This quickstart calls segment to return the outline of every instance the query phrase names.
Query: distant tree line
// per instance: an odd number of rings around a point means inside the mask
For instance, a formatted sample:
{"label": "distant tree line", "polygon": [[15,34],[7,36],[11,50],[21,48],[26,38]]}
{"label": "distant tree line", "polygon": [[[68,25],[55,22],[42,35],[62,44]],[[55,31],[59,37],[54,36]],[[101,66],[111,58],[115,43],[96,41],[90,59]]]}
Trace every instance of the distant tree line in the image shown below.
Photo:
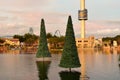
{"label": "distant tree line", "polygon": [[[13,38],[15,38],[19,39],[20,42],[24,42],[28,44],[33,44],[36,40],[40,39],[38,38],[40,37],[34,34],[27,33],[23,35],[14,35]],[[56,43],[64,42],[64,38],[66,37],[62,36],[59,36],[61,37],[54,35],[50,34],[52,33],[47,33],[46,35],[49,43],[51,43],[58,44]]]}
{"label": "distant tree line", "polygon": [[118,45],[120,45],[120,35],[118,35],[114,37],[105,37],[101,40],[104,42],[107,41],[111,41],[112,44],[114,40],[117,41]]}
{"label": "distant tree line", "polygon": [[56,49],[62,49],[63,48],[65,36],[60,36],[52,35],[51,33],[47,33],[48,44],[49,43],[53,45],[53,47],[51,48]]}
{"label": "distant tree line", "polygon": [[14,35],[13,38],[15,38],[19,39],[20,42],[25,42],[27,44],[33,44],[37,39],[38,41],[39,36],[38,36],[34,34],[27,33],[23,35]]}
{"label": "distant tree line", "polygon": [[0,43],[4,43],[5,41],[4,40],[0,38]]}
{"label": "distant tree line", "polygon": [[49,39],[48,42],[56,42],[54,43],[59,42],[63,42],[65,37],[63,36],[59,36],[61,37],[54,35],[50,34],[52,33],[47,33],[47,39]]}

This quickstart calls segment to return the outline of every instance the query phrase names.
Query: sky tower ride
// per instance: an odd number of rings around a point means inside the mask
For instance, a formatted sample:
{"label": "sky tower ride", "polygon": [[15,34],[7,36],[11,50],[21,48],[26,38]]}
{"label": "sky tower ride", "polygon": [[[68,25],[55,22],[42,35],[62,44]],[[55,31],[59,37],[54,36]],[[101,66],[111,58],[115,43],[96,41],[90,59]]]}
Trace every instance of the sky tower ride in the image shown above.
{"label": "sky tower ride", "polygon": [[81,38],[85,38],[86,36],[85,26],[85,22],[87,19],[87,12],[88,12],[86,8],[85,7],[85,0],[80,0],[80,10],[78,12],[78,18],[81,22]]}
{"label": "sky tower ride", "polygon": [[88,13],[87,9],[85,7],[85,0],[80,0],[80,10],[78,12],[78,20],[80,20],[81,30],[81,38],[76,38],[76,44],[78,48],[93,48],[94,46],[94,36],[92,36],[88,38],[86,38],[86,31],[85,26],[85,22],[88,18],[87,12]]}

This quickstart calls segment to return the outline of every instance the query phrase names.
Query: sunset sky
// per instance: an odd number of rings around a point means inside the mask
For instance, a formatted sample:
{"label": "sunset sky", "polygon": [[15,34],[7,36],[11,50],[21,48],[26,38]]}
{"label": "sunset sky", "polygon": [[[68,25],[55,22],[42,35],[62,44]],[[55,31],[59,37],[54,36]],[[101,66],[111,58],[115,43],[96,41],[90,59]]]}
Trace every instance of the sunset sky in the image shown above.
{"label": "sunset sky", "polygon": [[[30,27],[34,28],[33,29],[35,34],[39,35],[39,30],[41,17],[45,19],[46,27],[46,31],[47,33],[50,32],[53,34],[54,34],[56,30],[60,30],[61,34],[64,35],[66,30],[67,20],[68,16],[71,15],[72,17],[74,27],[75,35],[78,37],[80,37],[80,23],[78,20],[78,11],[80,8],[80,0],[0,0],[0,36],[10,35],[19,34],[23,34],[28,32]],[[87,36],[91,36],[91,35],[96,37],[99,38],[106,36],[114,36],[120,34],[120,1],[118,0],[86,0],[86,9],[88,9],[88,19],[86,22],[86,30]]]}

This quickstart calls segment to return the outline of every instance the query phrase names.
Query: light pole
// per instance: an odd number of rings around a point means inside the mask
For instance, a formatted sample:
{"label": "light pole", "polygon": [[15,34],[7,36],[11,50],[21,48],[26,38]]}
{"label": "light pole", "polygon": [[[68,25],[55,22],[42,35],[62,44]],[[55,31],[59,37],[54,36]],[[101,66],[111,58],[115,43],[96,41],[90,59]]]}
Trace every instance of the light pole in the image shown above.
{"label": "light pole", "polygon": [[85,9],[85,0],[80,0],[80,10],[78,12],[78,18],[81,22],[81,38],[85,38],[86,33],[85,32],[85,20],[87,20],[87,9]]}

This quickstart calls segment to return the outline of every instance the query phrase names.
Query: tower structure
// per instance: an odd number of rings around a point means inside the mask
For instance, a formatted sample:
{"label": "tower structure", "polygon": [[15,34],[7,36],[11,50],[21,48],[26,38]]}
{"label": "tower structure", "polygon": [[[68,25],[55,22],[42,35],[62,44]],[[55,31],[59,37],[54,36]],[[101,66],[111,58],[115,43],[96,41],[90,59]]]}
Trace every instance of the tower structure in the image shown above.
{"label": "tower structure", "polygon": [[85,22],[87,19],[87,9],[85,7],[85,0],[80,0],[80,10],[78,12],[78,18],[81,22],[81,38],[83,38],[84,39],[86,34],[85,31]]}
{"label": "tower structure", "polygon": [[78,18],[80,21],[81,26],[80,24],[81,28],[81,38],[77,38],[76,40],[76,44],[78,48],[93,48],[94,41],[94,37],[92,36],[91,36],[87,38],[86,37],[85,23],[86,20],[88,20],[88,15],[87,14],[88,12],[86,8],[85,7],[85,0],[80,0],[80,10],[78,12]]}
{"label": "tower structure", "polygon": [[29,29],[29,33],[33,35],[34,34],[33,29],[31,26]]}

